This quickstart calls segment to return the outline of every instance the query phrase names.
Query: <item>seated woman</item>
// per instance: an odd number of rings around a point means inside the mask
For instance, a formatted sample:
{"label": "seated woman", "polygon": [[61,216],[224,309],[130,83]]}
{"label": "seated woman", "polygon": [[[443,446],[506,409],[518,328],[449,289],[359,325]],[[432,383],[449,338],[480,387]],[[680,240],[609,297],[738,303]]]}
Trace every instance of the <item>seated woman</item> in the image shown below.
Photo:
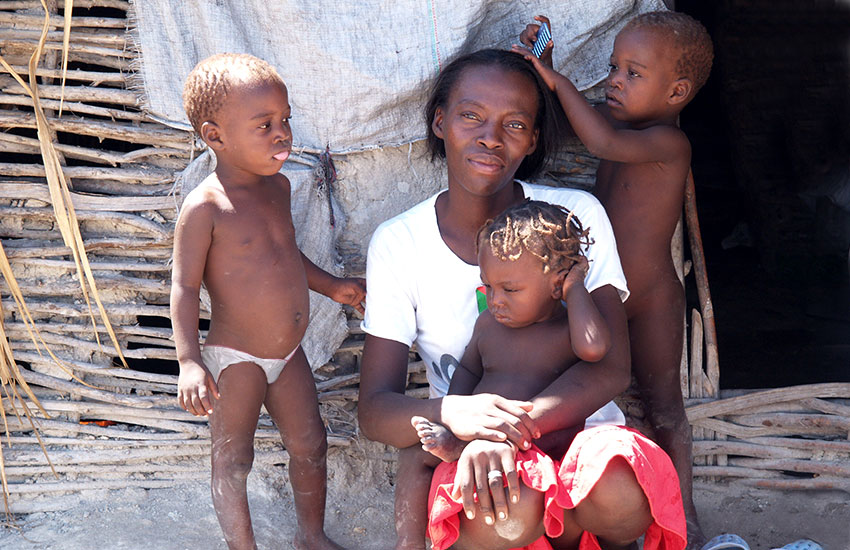
{"label": "seated woman", "polygon": [[[630,384],[627,329],[622,302],[628,295],[611,228],[603,208],[588,192],[531,185],[513,180],[535,175],[557,145],[559,122],[557,104],[530,64],[519,55],[507,51],[484,50],[457,58],[438,75],[425,111],[432,154],[446,157],[449,188],[379,226],[370,243],[367,264],[368,296],[363,328],[367,334],[361,369],[359,416],[361,430],[367,437],[400,448],[398,477],[409,485],[422,463],[420,442],[411,420],[416,416],[444,426],[460,439],[468,442],[458,460],[455,480],[467,519],[460,523],[456,548],[513,548],[515,541],[543,532],[544,517],[540,509],[507,502],[520,494],[516,470],[516,449],[529,450],[535,440],[546,434],[547,449],[560,464],[559,483],[564,489],[560,521],[547,521],[549,543],[555,548],[625,548],[646,532],[645,548],[683,549],[685,528],[681,507],[676,474],[664,452],[649,451],[637,433],[622,427],[607,428],[592,438],[571,436],[583,428],[601,424],[622,425],[624,416],[610,401]],[[610,350],[596,362],[579,361],[529,401],[510,400],[493,394],[446,395],[451,377],[470,339],[478,313],[476,289],[481,284],[476,247],[477,230],[489,219],[528,198],[565,206],[590,230],[585,298],[592,300],[610,331]],[[423,400],[405,396],[409,348],[414,342],[425,363],[432,399]],[[424,515],[422,521],[402,523],[396,548],[422,548],[425,534]],[[427,501],[411,502],[396,491],[396,518],[426,510]],[[500,536],[499,522],[507,522],[528,536]],[[655,497],[661,487],[670,493],[663,503]],[[496,473],[501,471],[507,484],[508,497]]]}

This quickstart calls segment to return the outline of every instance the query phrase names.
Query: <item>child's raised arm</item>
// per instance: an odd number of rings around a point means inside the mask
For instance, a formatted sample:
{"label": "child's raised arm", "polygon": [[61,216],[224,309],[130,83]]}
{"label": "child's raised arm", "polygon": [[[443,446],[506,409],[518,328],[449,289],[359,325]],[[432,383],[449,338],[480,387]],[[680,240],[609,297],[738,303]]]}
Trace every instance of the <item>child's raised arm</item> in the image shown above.
{"label": "child's raised arm", "polygon": [[580,260],[574,264],[565,277],[562,286],[562,300],[566,303],[571,343],[574,352],[579,359],[589,362],[596,362],[602,359],[607,353],[611,346],[611,337],[609,329],[604,319],[593,301],[584,284],[584,279],[588,269],[588,259],[582,255]]}
{"label": "child's raised arm", "polygon": [[363,304],[366,296],[366,280],[362,278],[341,278],[328,273],[316,265],[305,255],[301,252],[302,261],[305,271],[309,288],[326,296],[339,303],[352,306],[362,315],[365,311]]}
{"label": "child's raised arm", "polygon": [[[592,155],[602,159],[625,163],[662,162],[683,158],[690,158],[690,145],[684,133],[674,126],[658,125],[643,129],[616,129],[604,115],[591,106],[569,79],[557,72],[553,68],[535,57],[526,46],[514,45],[511,50],[522,55],[532,63],[548,87],[556,93],[573,130]],[[685,100],[690,93],[690,81],[683,79],[669,91],[668,101],[677,102]],[[613,71],[626,71],[626,69],[612,66],[612,85],[616,87],[616,79],[621,77]],[[537,25],[529,25],[521,36],[531,42],[531,28]],[[629,70],[622,78],[641,78],[641,74]],[[534,19],[548,22],[547,18],[539,16]],[[551,57],[552,44],[546,48]]]}
{"label": "child's raised arm", "polygon": [[178,402],[181,407],[196,416],[204,416],[212,412],[211,396],[219,397],[217,384],[202,361],[198,336],[198,324],[200,304],[200,291],[206,260],[212,237],[212,205],[196,200],[200,193],[188,196],[176,224],[174,242],[174,255],[170,301],[170,309],[173,331],[180,371],[178,382]]}

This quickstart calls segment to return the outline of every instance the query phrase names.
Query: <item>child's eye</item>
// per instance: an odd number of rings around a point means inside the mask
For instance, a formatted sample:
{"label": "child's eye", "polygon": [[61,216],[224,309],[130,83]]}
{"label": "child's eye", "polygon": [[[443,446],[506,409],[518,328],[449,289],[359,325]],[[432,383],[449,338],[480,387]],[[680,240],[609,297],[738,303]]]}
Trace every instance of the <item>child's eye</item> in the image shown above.
{"label": "child's eye", "polygon": [[609,68],[609,73],[614,72],[617,70],[617,66],[615,64],[611,63],[610,62],[608,66]]}
{"label": "child's eye", "polygon": [[290,116],[284,117],[281,121],[285,124],[289,124],[291,120],[292,116],[291,114]]}
{"label": "child's eye", "polygon": [[261,124],[257,127],[260,129],[267,129],[270,127],[270,123],[266,122]]}
{"label": "child's eye", "polygon": [[640,74],[634,71],[630,70],[628,73],[628,76],[631,77],[635,78],[640,77]]}
{"label": "child's eye", "polygon": [[526,129],[526,125],[523,123],[518,121],[514,121],[507,124],[508,127],[513,129],[517,129],[521,130]]}
{"label": "child's eye", "polygon": [[466,118],[472,120],[477,120],[478,116],[474,113],[470,112],[464,112],[460,114],[461,117]]}

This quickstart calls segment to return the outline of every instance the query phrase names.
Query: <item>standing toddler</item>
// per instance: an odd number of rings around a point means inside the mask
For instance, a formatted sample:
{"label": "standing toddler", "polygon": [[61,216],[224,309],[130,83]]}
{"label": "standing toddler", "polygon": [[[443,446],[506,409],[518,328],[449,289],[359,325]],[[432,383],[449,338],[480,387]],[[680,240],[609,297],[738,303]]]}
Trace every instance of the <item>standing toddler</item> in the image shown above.
{"label": "standing toddler", "polygon": [[[279,429],[287,452],[298,527],[294,542],[297,549],[340,549],[324,532],[327,443],[312,372],[300,344],[309,321],[309,288],[361,310],[366,288],[362,280],[336,278],[316,266],[298,250],[290,209],[290,182],[279,171],[292,150],[291,109],[284,81],[268,63],[247,54],[218,54],[201,61],[188,76],[184,88],[184,106],[191,124],[217,157],[216,170],[187,196],[176,224],[171,299],[171,313],[179,365],[178,397],[180,406],[196,416],[209,415],[212,439],[212,500],[229,549],[256,549],[248,506],[246,482],[254,457],[253,439],[261,409],[264,405]],[[211,325],[202,350],[198,340],[199,292],[203,281],[211,297]]]}

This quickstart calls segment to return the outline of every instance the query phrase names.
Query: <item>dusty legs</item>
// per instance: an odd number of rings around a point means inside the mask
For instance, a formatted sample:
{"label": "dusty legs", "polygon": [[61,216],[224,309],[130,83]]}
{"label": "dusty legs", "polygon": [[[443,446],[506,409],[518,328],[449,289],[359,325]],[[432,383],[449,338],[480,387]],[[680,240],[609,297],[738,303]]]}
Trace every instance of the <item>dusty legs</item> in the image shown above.
{"label": "dusty legs", "polygon": [[698,520],[693,498],[692,463],[692,432],[684,410],[679,371],[682,351],[684,298],[681,286],[677,280],[669,285],[658,285],[652,294],[644,297],[629,320],[629,329],[633,369],[658,443],[669,455],[679,477],[688,533],[688,549],[700,548],[706,541]]}
{"label": "dusty legs", "polygon": [[320,415],[314,378],[303,351],[300,347],[276,381],[268,387],[264,404],[278,427],[285,447],[290,456],[289,475],[293,493],[298,529],[293,545],[299,550],[343,550],[340,546],[327,537],[324,530],[327,476],[327,437],[325,427]]}
{"label": "dusty legs", "polygon": [[273,385],[268,385],[265,374],[260,367],[251,363],[234,364],[224,370],[219,380],[220,399],[214,403],[214,411],[210,418],[212,437],[212,495],[214,507],[230,550],[252,550],[256,548],[247,497],[247,478],[252,466],[254,454],[253,440],[261,406],[264,402],[278,426],[290,457],[290,479],[293,490],[298,528],[294,544],[299,550],[338,550],[342,548],[326,538],[323,529],[326,487],[326,434],[319,415],[314,381],[303,351],[299,350]]}

